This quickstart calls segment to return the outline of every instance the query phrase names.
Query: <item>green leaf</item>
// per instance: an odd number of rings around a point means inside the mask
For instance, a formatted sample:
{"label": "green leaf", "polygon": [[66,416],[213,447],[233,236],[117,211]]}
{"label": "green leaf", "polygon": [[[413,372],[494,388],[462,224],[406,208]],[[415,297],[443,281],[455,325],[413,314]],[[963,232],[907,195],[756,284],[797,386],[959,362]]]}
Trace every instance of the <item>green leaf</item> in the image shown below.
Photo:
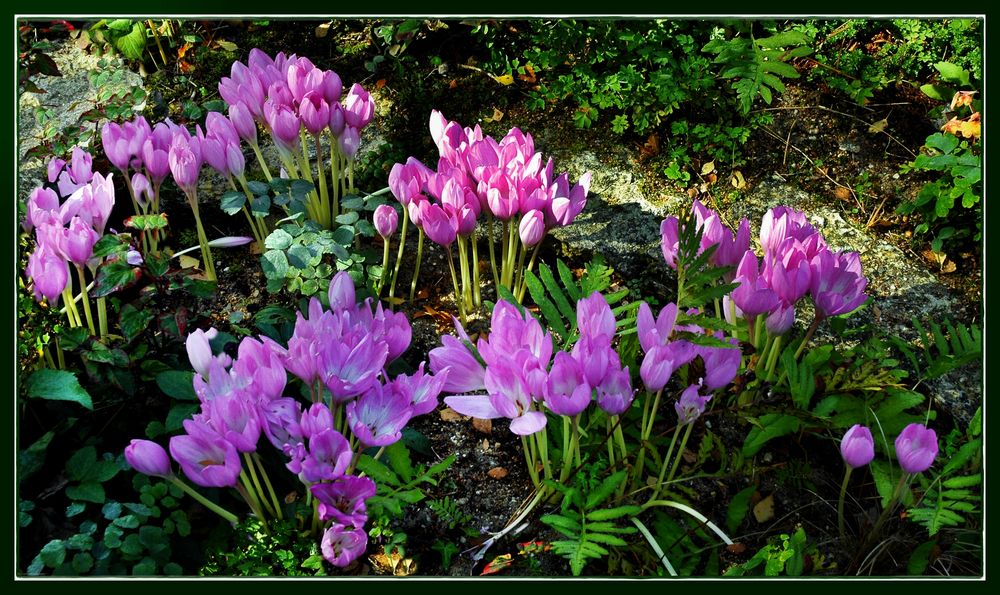
{"label": "green leaf", "polygon": [[99,483],[91,481],[87,481],[75,486],[67,487],[65,491],[67,497],[74,500],[78,500],[100,504],[105,501],[105,492],[103,486]]}
{"label": "green leaf", "polygon": [[271,198],[266,194],[255,197],[251,202],[251,214],[257,217],[267,217],[271,206]]}
{"label": "green leaf", "polygon": [[41,550],[39,555],[45,566],[52,568],[56,568],[60,566],[65,559],[66,553],[65,545],[63,541],[58,539],[49,541]]}
{"label": "green leaf", "polygon": [[116,501],[108,501],[102,508],[102,514],[106,520],[112,520],[117,519],[121,515],[122,509],[122,505]]}
{"label": "green leaf", "polygon": [[[241,211],[246,202],[246,198],[245,193],[233,190],[231,190],[224,193],[220,200],[220,209],[228,215],[233,215]],[[270,237],[266,240],[266,241],[270,241]]]}
{"label": "green leaf", "polygon": [[762,428],[755,425],[746,437],[742,451],[743,457],[750,457],[756,454],[769,440],[792,433],[799,430],[802,422],[796,417],[782,414],[766,414],[757,419]]}
{"label": "green leaf", "polygon": [[394,472],[402,479],[404,483],[408,483],[412,481],[414,473],[410,457],[409,451],[402,441],[398,441],[387,447],[385,453]]}
{"label": "green leaf", "polygon": [[351,225],[358,221],[360,215],[355,211],[348,211],[350,212],[343,213],[337,216],[335,220],[338,224],[347,225]]}
{"label": "green leaf", "polygon": [[74,571],[78,574],[83,574],[89,571],[93,567],[94,559],[92,555],[88,552],[80,552],[75,555],[72,560],[71,565]]}
{"label": "green leaf", "polygon": [[170,370],[156,374],[156,383],[160,390],[165,394],[175,399],[189,401],[197,401],[198,399],[193,386],[193,379],[194,373],[189,371]]}
{"label": "green leaf", "polygon": [[624,505],[612,508],[593,510],[589,511],[586,516],[588,521],[602,521],[620,518],[627,515],[632,516],[638,515],[642,511],[641,507],[633,505]]}
{"label": "green leaf", "polygon": [[881,499],[881,507],[885,507],[891,498],[895,488],[895,484],[889,472],[889,465],[887,462],[875,459],[869,465],[878,492]]}
{"label": "green leaf", "polygon": [[131,342],[133,340],[148,327],[149,323],[155,318],[155,314],[147,310],[138,310],[131,304],[127,304],[122,307],[119,319],[120,328],[127,342]]}
{"label": "green leaf", "polygon": [[96,449],[92,446],[88,446],[80,449],[75,452],[66,463],[65,468],[67,477],[73,481],[81,481],[94,478],[94,469],[97,463],[97,458]]}
{"label": "green leaf", "polygon": [[269,195],[270,189],[269,184],[256,180],[252,180],[247,183],[247,185],[252,194],[256,196],[264,196]]}
{"label": "green leaf", "polygon": [[74,374],[68,371],[43,368],[32,373],[25,382],[28,396],[43,399],[75,402],[89,410],[94,410],[90,394],[82,387]]}
{"label": "green leaf", "polygon": [[293,240],[292,236],[286,231],[284,229],[278,228],[273,231],[265,240],[265,247],[270,250],[285,250],[292,244]]}
{"label": "green leaf", "polygon": [[932,540],[924,543],[916,547],[911,554],[908,560],[907,567],[907,574],[912,575],[923,575],[929,563],[929,557],[937,542]]}
{"label": "green leaf", "polygon": [[949,154],[957,148],[960,142],[960,141],[956,136],[948,134],[936,133],[926,138],[925,142],[925,146],[941,151],[944,154]]}
{"label": "green leaf", "polygon": [[315,257],[306,246],[302,244],[296,243],[289,247],[287,254],[289,266],[300,270],[309,268],[311,260]]}
{"label": "green leaf", "polygon": [[134,215],[124,221],[126,227],[142,231],[146,231],[166,228],[169,224],[166,215],[161,213],[156,213],[147,215]]}
{"label": "green leaf", "polygon": [[592,509],[601,504],[605,500],[615,491],[625,478],[627,473],[625,470],[621,470],[609,477],[596,488],[590,491],[587,495],[586,503],[584,508],[588,510]]}
{"label": "green leaf", "polygon": [[90,297],[104,297],[121,290],[132,284],[141,277],[141,269],[133,267],[123,260],[103,263],[98,269],[93,289],[90,293]]}
{"label": "green leaf", "polygon": [[142,60],[146,44],[146,31],[142,21],[136,21],[132,27],[131,31],[127,34],[119,37],[114,40],[114,45],[119,52],[125,57],[131,60]]}
{"label": "green leaf", "polygon": [[289,267],[288,261],[284,252],[274,249],[270,249],[261,256],[261,263],[263,272],[268,279],[273,279],[282,280],[286,277]]}
{"label": "green leaf", "polygon": [[735,533],[746,517],[750,507],[751,499],[757,488],[754,484],[738,492],[731,500],[727,512],[727,517],[726,522],[729,533]]}
{"label": "green leaf", "polygon": [[545,319],[546,326],[559,336],[561,340],[565,340],[569,334],[555,305],[548,298],[541,282],[531,271],[525,271],[524,274],[525,281],[532,299],[539,308]]}
{"label": "green leaf", "polygon": [[26,449],[18,452],[18,482],[23,481],[41,469],[44,465],[47,447],[55,435],[54,431],[47,432]]}
{"label": "green leaf", "polygon": [[74,549],[80,551],[88,551],[94,546],[94,540],[92,535],[84,533],[78,533],[71,536],[66,542],[67,549]]}
{"label": "green leaf", "polygon": [[941,75],[942,80],[946,82],[966,87],[971,86],[970,77],[970,73],[958,66],[952,63],[943,61],[935,64],[934,67],[938,70]]}
{"label": "green leaf", "polygon": [[78,502],[72,502],[67,508],[65,513],[67,518],[70,518],[77,515],[81,513],[85,510],[86,506],[84,503]]}
{"label": "green leaf", "polygon": [[939,85],[929,84],[925,84],[919,87],[924,94],[933,99],[944,102],[949,102],[954,95],[954,89]]}
{"label": "green leaf", "polygon": [[165,424],[165,427],[168,432],[172,432],[181,429],[183,421],[189,418],[198,411],[200,404],[194,404],[182,403],[173,406],[168,413]]}
{"label": "green leaf", "polygon": [[372,478],[380,487],[384,484],[387,486],[399,486],[401,483],[399,477],[394,473],[385,465],[379,461],[374,460],[371,456],[363,454],[358,458],[357,469]]}
{"label": "green leaf", "polygon": [[137,556],[141,554],[143,550],[143,547],[137,533],[129,533],[121,543],[120,548],[122,553],[128,556]]}
{"label": "green leaf", "polygon": [[811,43],[811,39],[803,33],[794,31],[785,31],[769,37],[756,39],[757,45],[763,48],[781,48],[791,46],[799,46]]}
{"label": "green leaf", "polygon": [[341,226],[334,230],[333,233],[332,238],[334,242],[343,246],[349,246],[353,244],[355,230],[349,226]]}

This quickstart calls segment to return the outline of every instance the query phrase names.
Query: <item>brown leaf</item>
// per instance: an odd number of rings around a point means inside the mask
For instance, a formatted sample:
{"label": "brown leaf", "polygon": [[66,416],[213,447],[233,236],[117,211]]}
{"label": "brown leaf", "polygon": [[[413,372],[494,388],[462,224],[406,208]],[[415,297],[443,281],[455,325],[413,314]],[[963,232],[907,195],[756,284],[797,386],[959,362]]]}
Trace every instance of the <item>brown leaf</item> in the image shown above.
{"label": "brown leaf", "polygon": [[484,118],[484,121],[489,122],[497,122],[501,121],[504,116],[504,112],[501,111],[494,106],[492,115]]}
{"label": "brown leaf", "polygon": [[193,46],[190,42],[186,42],[177,50],[178,58],[180,59],[184,58],[186,54]]}
{"label": "brown leaf", "polygon": [[709,184],[713,184],[717,181],[718,177],[716,173],[712,173],[708,174],[705,178],[706,182]]}
{"label": "brown leaf", "polygon": [[439,414],[442,421],[449,422],[453,422],[460,421],[467,418],[450,408],[446,407],[445,409],[439,411]]}
{"label": "brown leaf", "polygon": [[536,83],[536,76],[535,71],[529,63],[524,66],[525,73],[519,74],[519,78],[523,81],[530,83]]}
{"label": "brown leaf", "polygon": [[773,494],[763,499],[754,506],[753,511],[754,516],[758,523],[763,523],[774,518],[774,499]]}
{"label": "brown leaf", "polygon": [[378,79],[375,84],[375,89],[380,89],[384,87],[386,83],[386,79],[382,78],[383,79]]}
{"label": "brown leaf", "polygon": [[473,428],[478,431],[485,434],[491,434],[492,430],[492,424],[491,420],[487,419],[473,418],[472,421]]}
{"label": "brown leaf", "polygon": [[504,468],[499,466],[491,469],[486,473],[491,477],[496,480],[500,480],[504,478],[508,475],[508,471]]}
{"label": "brown leaf", "polygon": [[731,544],[726,547],[727,551],[734,554],[742,554],[746,549],[746,545],[740,542],[736,542]]}
{"label": "brown leaf", "polygon": [[640,152],[641,156],[648,157],[656,156],[660,151],[658,133],[652,133],[647,139]]}
{"label": "brown leaf", "polygon": [[878,133],[883,132],[886,128],[888,124],[887,118],[878,121],[870,125],[868,131],[870,133]]}
{"label": "brown leaf", "polygon": [[451,79],[449,83],[449,89],[455,89],[457,86],[457,82],[455,79]]}
{"label": "brown leaf", "polygon": [[845,201],[851,199],[851,194],[849,189],[842,187],[838,187],[834,190],[834,194],[837,199]]}

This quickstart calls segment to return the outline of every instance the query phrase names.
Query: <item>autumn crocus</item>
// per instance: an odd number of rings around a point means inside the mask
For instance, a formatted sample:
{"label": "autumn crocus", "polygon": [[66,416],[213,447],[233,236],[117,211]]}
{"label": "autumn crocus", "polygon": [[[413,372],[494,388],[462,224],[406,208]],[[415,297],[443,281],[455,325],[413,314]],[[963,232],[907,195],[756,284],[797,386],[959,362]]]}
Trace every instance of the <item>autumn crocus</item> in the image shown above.
{"label": "autumn crocus", "polygon": [[386,388],[376,382],[357,399],[348,403],[346,410],[346,418],[353,434],[364,446],[387,446],[401,439],[401,431],[413,414],[409,396]]}
{"label": "autumn crocus", "polygon": [[388,277],[390,250],[390,243],[389,239],[396,230],[398,223],[398,216],[395,208],[387,204],[383,204],[378,206],[373,214],[373,220],[375,228],[383,240],[383,258],[382,271],[376,289],[376,293],[379,297]]}
{"label": "autumn crocus", "polygon": [[377,486],[370,478],[351,475],[345,475],[328,482],[314,484],[310,486],[310,490],[319,503],[318,511],[320,515],[320,519],[358,528],[362,528],[368,520],[365,501],[375,495]]}
{"label": "autumn crocus", "polygon": [[347,566],[363,554],[367,546],[367,533],[361,528],[350,529],[338,523],[333,523],[324,533],[321,542],[321,550],[325,559],[333,565],[342,568]]}
{"label": "autumn crocus", "polygon": [[173,475],[169,456],[162,446],[154,442],[147,440],[133,439],[124,451],[125,458],[133,469],[148,476],[165,478]]}
{"label": "autumn crocus", "polygon": [[185,475],[194,483],[203,487],[236,487],[241,470],[241,465],[238,451],[234,446],[205,424],[191,420],[187,420],[183,423],[186,434],[172,437],[169,443],[170,454],[179,464]]}
{"label": "autumn crocus", "polygon": [[927,470],[932,464],[938,453],[938,443],[935,431],[920,424],[915,423],[907,425],[896,439],[894,444],[897,459],[901,468],[907,473],[912,474],[920,473]]}

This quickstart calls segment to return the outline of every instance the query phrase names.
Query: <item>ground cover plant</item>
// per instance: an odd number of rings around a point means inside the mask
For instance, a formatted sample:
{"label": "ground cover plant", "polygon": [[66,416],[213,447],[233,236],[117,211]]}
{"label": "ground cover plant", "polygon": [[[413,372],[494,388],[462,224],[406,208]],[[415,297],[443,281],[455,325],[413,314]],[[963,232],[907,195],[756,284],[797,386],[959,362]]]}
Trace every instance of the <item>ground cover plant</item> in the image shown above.
{"label": "ground cover plant", "polygon": [[[467,575],[670,577],[982,575],[983,464],[981,291],[977,286],[983,228],[981,22],[975,19],[811,20],[633,19],[226,21],[100,19],[19,23],[19,87],[37,126],[22,125],[24,195],[17,200],[17,574],[21,576],[248,576]],[[74,75],[65,56],[94,60],[95,71],[79,73],[96,106],[79,114],[44,102]],[[802,148],[773,130],[791,114],[838,117],[856,127],[845,137],[810,120]],[[637,208],[625,195],[648,184],[609,169],[610,144],[620,145],[658,197]],[[933,281],[960,296],[946,318],[913,305]],[[859,129],[872,167],[844,181]],[[800,183],[758,203],[751,196],[775,177]],[[895,259],[920,282],[890,277]],[[891,111],[898,107],[920,115],[904,126]],[[813,155],[825,134],[836,149]],[[901,303],[897,285],[916,295]]]}

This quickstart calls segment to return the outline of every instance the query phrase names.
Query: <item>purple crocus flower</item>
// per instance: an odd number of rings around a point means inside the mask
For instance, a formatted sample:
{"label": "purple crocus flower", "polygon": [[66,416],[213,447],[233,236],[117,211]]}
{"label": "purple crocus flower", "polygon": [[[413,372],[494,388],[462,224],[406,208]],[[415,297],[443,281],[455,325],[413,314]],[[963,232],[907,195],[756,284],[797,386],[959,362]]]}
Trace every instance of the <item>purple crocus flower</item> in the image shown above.
{"label": "purple crocus flower", "polygon": [[895,452],[901,468],[907,473],[913,474],[925,471],[933,464],[938,452],[937,436],[934,430],[917,423],[907,425],[895,441]]}
{"label": "purple crocus flower", "polygon": [[340,149],[349,160],[353,160],[360,146],[360,130],[350,125],[345,125],[341,133],[337,138]]}
{"label": "purple crocus flower", "polygon": [[268,402],[259,404],[258,409],[264,433],[275,448],[281,449],[287,444],[299,444],[304,439],[299,424],[302,414],[301,406],[295,399],[288,397],[282,397]]}
{"label": "purple crocus flower", "polygon": [[661,248],[666,263],[671,269],[676,269],[677,265],[676,261],[679,248],[679,220],[673,216],[665,218],[661,225],[660,229],[661,237]]}
{"label": "purple crocus flower", "polygon": [[812,236],[817,236],[817,231],[809,222],[804,213],[785,206],[779,206],[768,210],[762,218],[761,223],[760,235],[761,245],[765,252],[773,250],[787,238],[795,238],[801,242]]}
{"label": "purple crocus flower", "polygon": [[853,468],[858,468],[867,465],[874,457],[874,442],[870,429],[860,424],[856,424],[847,430],[842,439],[840,445],[840,451],[846,464]]}
{"label": "purple crocus flower", "polygon": [[396,209],[386,203],[377,207],[373,214],[373,220],[376,231],[385,239],[389,238],[396,231],[398,223],[398,215]]}
{"label": "purple crocus flower", "polygon": [[277,146],[287,153],[297,150],[299,138],[300,121],[293,108],[286,104],[276,102],[269,98],[264,104],[264,114],[267,125]]}
{"label": "purple crocus flower", "polygon": [[317,434],[334,427],[334,420],[329,408],[326,404],[321,402],[312,404],[307,410],[303,412],[299,421],[299,428],[302,438],[306,440]]}
{"label": "purple crocus flower", "polygon": [[44,298],[50,305],[55,306],[58,302],[59,298],[69,281],[69,271],[66,260],[57,254],[53,248],[46,244],[40,243],[29,257],[25,273],[33,281],[33,291],[35,299],[40,302]]}
{"label": "purple crocus flower", "polygon": [[772,336],[777,336],[785,334],[793,325],[795,317],[795,307],[792,305],[787,305],[782,302],[769,314],[765,321],[765,326],[768,333]]}
{"label": "purple crocus flower", "polygon": [[[704,387],[708,390],[713,390],[724,387],[733,381],[739,369],[742,359],[742,355],[738,339],[733,338],[728,341],[734,346],[730,348],[703,346],[697,347],[698,354],[702,357],[705,367]],[[715,334],[716,338],[722,340],[724,336],[721,331]]]}
{"label": "purple crocus flower", "polygon": [[119,124],[112,122],[108,122],[102,127],[101,134],[102,144],[106,155],[113,166],[122,171],[126,171],[129,166],[129,162],[132,156],[129,151],[129,141],[124,130]]}
{"label": "purple crocus flower", "polygon": [[302,122],[308,132],[313,135],[317,135],[328,126],[330,115],[330,106],[319,91],[309,91],[303,96],[299,105],[299,114]]}
{"label": "purple crocus flower", "polygon": [[321,550],[325,559],[333,565],[342,568],[347,566],[362,555],[367,547],[367,534],[362,528],[348,529],[342,524],[333,523],[324,533],[321,543]]}
{"label": "purple crocus flower", "polygon": [[585,379],[582,366],[566,352],[560,351],[556,355],[548,377],[547,389],[545,393],[545,405],[557,415],[574,416],[582,412],[590,404],[592,389]]}
{"label": "purple crocus flower", "polygon": [[371,120],[374,114],[375,108],[375,104],[369,93],[359,84],[355,82],[346,95],[344,102],[344,114],[346,122],[349,126],[359,129],[364,128]]}
{"label": "purple crocus flower", "polygon": [[241,101],[229,105],[229,117],[240,138],[253,145],[257,143],[257,129],[252,112],[245,102]]}
{"label": "purple crocus flower", "polygon": [[310,485],[310,490],[319,503],[318,508],[321,520],[326,521],[332,520],[336,523],[361,529],[367,521],[367,514],[365,501],[375,495],[377,486],[372,480],[366,477],[359,477],[351,475],[345,475],[327,483],[321,483]]}
{"label": "purple crocus flower", "polygon": [[330,305],[330,310],[335,312],[352,309],[356,308],[356,296],[354,282],[347,271],[339,271],[332,279],[328,289],[328,302]]}
{"label": "purple crocus flower", "polygon": [[425,362],[421,362],[416,372],[411,375],[398,375],[391,383],[391,389],[405,396],[409,401],[414,416],[423,415],[435,410],[439,403],[438,398],[449,375],[451,369],[446,367],[438,373],[434,375],[424,373]]}
{"label": "purple crocus flower", "polygon": [[609,343],[614,337],[616,330],[616,323],[614,315],[604,296],[600,292],[595,292],[577,302],[576,313],[577,325],[581,335],[596,337],[605,337]]}
{"label": "purple crocus flower", "polygon": [[233,361],[227,354],[221,353],[217,356],[213,356],[210,341],[218,335],[218,330],[212,327],[205,331],[199,328],[189,334],[186,340],[186,350],[191,364],[195,371],[205,379],[209,379],[209,371],[212,360],[216,359],[225,367],[229,367]]}
{"label": "purple crocus flower", "polygon": [[607,374],[603,382],[596,387],[596,399],[599,407],[610,415],[620,415],[629,409],[635,396],[632,388],[628,369],[627,367],[620,370],[613,370]]}
{"label": "purple crocus flower", "polygon": [[700,384],[693,384],[684,390],[677,402],[673,405],[678,416],[678,423],[681,425],[687,425],[692,423],[704,412],[707,402],[711,399],[711,395],[699,395]]}
{"label": "purple crocus flower", "polygon": [[346,411],[347,421],[355,437],[366,446],[386,446],[394,443],[401,438],[401,431],[413,414],[409,396],[386,388],[376,382],[357,399],[347,404]]}
{"label": "purple crocus flower", "polygon": [[485,389],[484,379],[485,371],[483,366],[471,350],[472,343],[459,321],[453,317],[454,325],[458,334],[458,338],[450,335],[441,335],[441,346],[430,350],[428,357],[431,369],[436,376],[448,369],[448,375],[442,386],[442,390],[448,393],[468,393]]}
{"label": "purple crocus flower", "polygon": [[736,271],[734,280],[741,285],[732,291],[731,298],[744,314],[749,318],[769,312],[778,305],[778,296],[768,286],[766,281],[759,273],[759,261],[753,251],[748,250],[744,254]]}
{"label": "purple crocus flower", "polygon": [[202,163],[201,149],[197,137],[187,138],[182,134],[174,135],[168,154],[168,161],[170,169],[176,183],[185,193],[190,195],[196,192],[197,184]]}
{"label": "purple crocus flower", "polygon": [[640,369],[640,376],[647,391],[657,392],[663,389],[669,380],[674,370],[679,368],[681,364],[674,361],[673,357],[674,353],[668,346],[656,345],[645,353]]}
{"label": "purple crocus flower", "polygon": [[545,233],[544,214],[536,208],[528,211],[523,215],[518,228],[519,234],[521,241],[525,247],[533,247],[543,240]]}
{"label": "purple crocus flower", "polygon": [[346,438],[334,429],[329,428],[311,436],[308,441],[308,452],[301,462],[301,475],[303,480],[310,483],[328,480],[332,480],[344,475],[350,464],[353,456],[350,446]]}
{"label": "purple crocus flower", "polygon": [[267,401],[278,398],[283,394],[287,381],[287,372],[278,354],[272,349],[260,341],[246,336],[240,343],[236,360],[233,364],[233,372],[242,378],[247,379],[257,401]]}
{"label": "purple crocus flower", "polygon": [[810,263],[812,271],[812,277],[810,285],[810,292],[816,307],[817,317],[823,318],[852,312],[864,303],[868,297],[864,292],[867,285],[867,279],[861,272],[860,255],[856,252],[847,252],[835,253],[828,250],[824,250],[815,255]]}
{"label": "purple crocus flower", "polygon": [[38,222],[41,218],[42,214],[48,212],[58,212],[60,207],[59,202],[59,197],[53,189],[42,187],[36,187],[31,193],[27,202],[27,213],[23,228],[26,232],[30,231]]}
{"label": "purple crocus flower", "polygon": [[443,247],[448,248],[454,243],[457,236],[457,226],[454,221],[445,211],[441,206],[427,202],[423,202],[420,206],[420,219],[423,230],[427,237],[437,244]]}
{"label": "purple crocus flower", "polygon": [[322,338],[319,356],[318,369],[321,378],[336,402],[343,402],[363,393],[376,383],[376,376],[387,361],[388,347],[384,342],[375,342],[370,334],[366,334],[356,343],[348,343],[335,337]]}
{"label": "purple crocus flower", "polygon": [[66,255],[69,260],[79,267],[83,266],[93,255],[93,249],[100,236],[90,225],[86,223],[78,216],[74,216],[70,221],[69,227],[66,231]]}
{"label": "purple crocus flower", "polygon": [[133,439],[124,450],[124,455],[130,466],[137,471],[149,476],[166,478],[173,475],[170,459],[164,448],[157,443],[147,440]]}
{"label": "purple crocus flower", "polygon": [[203,404],[203,411],[207,414],[210,426],[240,452],[255,452],[261,432],[261,426],[256,406],[250,402],[242,392],[237,391],[226,394],[219,395]]}
{"label": "purple crocus flower", "polygon": [[241,470],[241,465],[238,451],[234,446],[205,424],[188,418],[182,423],[187,434],[171,437],[169,444],[170,455],[179,463],[185,475],[194,483],[203,487],[235,487]]}

